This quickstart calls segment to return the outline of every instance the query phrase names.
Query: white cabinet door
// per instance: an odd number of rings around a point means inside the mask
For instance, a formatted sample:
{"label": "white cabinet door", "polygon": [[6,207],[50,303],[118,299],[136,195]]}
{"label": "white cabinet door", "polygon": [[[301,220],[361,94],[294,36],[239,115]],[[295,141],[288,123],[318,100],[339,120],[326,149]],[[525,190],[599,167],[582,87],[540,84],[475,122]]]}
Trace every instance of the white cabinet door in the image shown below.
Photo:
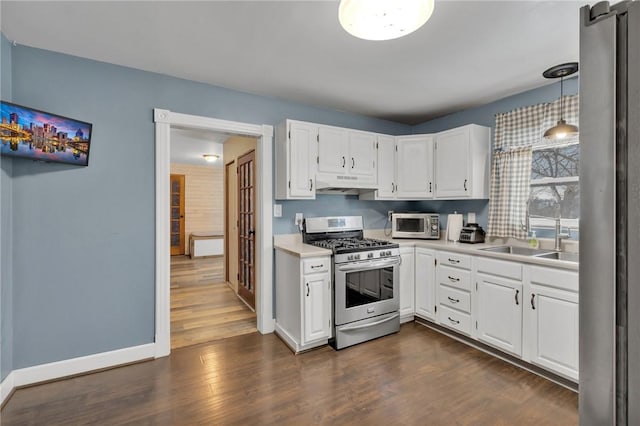
{"label": "white cabinet door", "polygon": [[395,198],[395,142],[395,138],[391,136],[383,136],[378,136],[377,155],[377,170],[378,176],[377,180],[378,186],[377,195],[376,199],[391,199]]}
{"label": "white cabinet door", "polygon": [[289,128],[289,170],[289,196],[297,198],[315,198],[314,183],[315,175],[317,127],[309,123],[297,122],[291,122]]}
{"label": "white cabinet door", "polygon": [[578,361],[579,349],[578,345],[579,329],[579,313],[578,294],[541,286],[532,286],[527,308],[530,310],[530,326],[527,330],[531,333],[530,340],[530,362],[551,370],[578,381]]}
{"label": "white cabinet door", "polygon": [[400,136],[396,138],[397,152],[396,158],[397,162],[396,172],[397,176],[397,190],[396,197],[402,199],[419,199],[432,198],[435,191],[433,177],[433,136],[429,135],[415,135],[413,136]]}
{"label": "white cabinet door", "polygon": [[414,267],[415,263],[413,247],[400,247],[401,264],[399,269],[400,293],[400,311],[401,319],[413,316],[415,312],[414,297],[415,286],[414,275],[415,271]]}
{"label": "white cabinet door", "polygon": [[348,156],[348,146],[347,129],[325,126],[318,127],[318,162],[317,166],[318,172],[333,175],[345,174],[350,166]]}
{"label": "white cabinet door", "polygon": [[522,283],[517,281],[478,273],[476,277],[476,303],[477,339],[517,356],[521,356],[522,352]]}
{"label": "white cabinet door", "polygon": [[460,197],[464,198],[469,196],[470,176],[470,130],[467,126],[444,132],[438,133],[435,138],[435,147],[434,151],[435,177],[436,186],[435,195],[438,198]]}
{"label": "white cabinet door", "polygon": [[315,340],[328,338],[329,334],[329,315],[331,307],[330,302],[330,277],[328,273],[322,273],[320,274],[310,274],[304,276],[303,297],[304,301],[303,312],[304,329],[302,345],[306,344]]}
{"label": "white cabinet door", "polygon": [[421,317],[426,319],[435,320],[435,308],[436,304],[435,285],[435,256],[432,250],[416,247],[415,252],[415,313]]}
{"label": "white cabinet door", "polygon": [[349,157],[348,166],[349,168],[348,173],[352,175],[365,176],[375,178],[376,174],[376,169],[375,165],[376,159],[376,149],[375,151],[376,138],[375,134],[366,132],[348,131],[348,143]]}

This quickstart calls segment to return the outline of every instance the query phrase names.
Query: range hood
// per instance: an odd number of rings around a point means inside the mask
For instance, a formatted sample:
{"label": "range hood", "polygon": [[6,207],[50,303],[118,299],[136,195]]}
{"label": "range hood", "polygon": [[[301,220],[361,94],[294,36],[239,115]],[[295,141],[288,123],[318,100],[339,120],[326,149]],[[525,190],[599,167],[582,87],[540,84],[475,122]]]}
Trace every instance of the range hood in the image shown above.
{"label": "range hood", "polygon": [[365,182],[359,181],[358,176],[351,176],[347,175],[341,176],[333,176],[333,179],[323,179],[323,175],[318,175],[316,178],[316,192],[322,194],[333,194],[356,195],[366,192],[371,192],[378,189],[378,185],[375,183]]}

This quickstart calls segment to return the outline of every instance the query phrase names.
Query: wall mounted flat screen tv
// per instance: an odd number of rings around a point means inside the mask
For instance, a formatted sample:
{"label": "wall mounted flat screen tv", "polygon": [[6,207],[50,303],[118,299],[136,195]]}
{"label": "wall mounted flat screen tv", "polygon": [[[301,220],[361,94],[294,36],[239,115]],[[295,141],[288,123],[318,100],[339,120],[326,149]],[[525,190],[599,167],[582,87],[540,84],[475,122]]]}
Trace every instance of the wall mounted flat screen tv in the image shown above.
{"label": "wall mounted flat screen tv", "polygon": [[64,163],[87,167],[91,140],[92,124],[0,100],[0,152],[1,156],[26,158],[38,161]]}

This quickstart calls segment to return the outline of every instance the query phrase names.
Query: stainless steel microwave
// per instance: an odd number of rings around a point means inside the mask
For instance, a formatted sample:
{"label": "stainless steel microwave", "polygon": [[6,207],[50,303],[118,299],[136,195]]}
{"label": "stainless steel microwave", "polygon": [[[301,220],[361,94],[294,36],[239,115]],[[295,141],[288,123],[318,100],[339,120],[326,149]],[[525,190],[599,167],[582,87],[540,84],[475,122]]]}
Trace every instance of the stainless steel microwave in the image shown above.
{"label": "stainless steel microwave", "polygon": [[392,238],[399,238],[426,239],[439,239],[440,234],[439,227],[439,214],[435,213],[392,213]]}

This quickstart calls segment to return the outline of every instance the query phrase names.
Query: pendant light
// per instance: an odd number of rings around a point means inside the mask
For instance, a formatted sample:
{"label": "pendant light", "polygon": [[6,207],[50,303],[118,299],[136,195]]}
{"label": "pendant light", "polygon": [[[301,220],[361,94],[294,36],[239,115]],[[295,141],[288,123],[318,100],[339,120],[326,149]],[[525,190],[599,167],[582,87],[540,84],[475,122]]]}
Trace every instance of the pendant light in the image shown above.
{"label": "pendant light", "polygon": [[398,38],[410,34],[425,24],[432,14],[434,9],[434,0],[341,0],[339,6],[339,22],[346,31],[355,37],[367,40],[388,40]]}
{"label": "pendant light", "polygon": [[556,125],[546,130],[544,134],[544,139],[551,139],[556,140],[578,135],[578,127],[567,123],[563,118],[563,81],[564,77],[571,75],[578,71],[578,62],[570,62],[552,67],[543,72],[543,76],[549,79],[556,78],[560,78],[560,88],[561,88],[559,112],[559,119]]}

